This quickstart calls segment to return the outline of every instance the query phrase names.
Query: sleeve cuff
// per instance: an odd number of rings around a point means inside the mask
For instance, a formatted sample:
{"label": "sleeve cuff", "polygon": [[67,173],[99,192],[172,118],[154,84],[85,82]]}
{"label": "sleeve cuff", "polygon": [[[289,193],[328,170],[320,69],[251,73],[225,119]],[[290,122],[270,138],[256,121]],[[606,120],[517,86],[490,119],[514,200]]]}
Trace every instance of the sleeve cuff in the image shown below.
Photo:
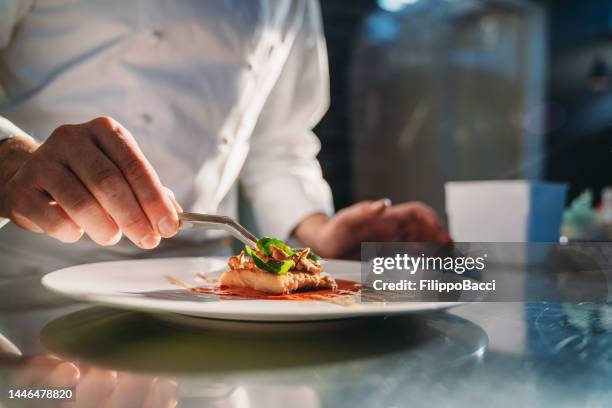
{"label": "sleeve cuff", "polygon": [[2,140],[17,136],[31,138],[29,135],[17,126],[5,118],[0,116],[0,140]]}
{"label": "sleeve cuff", "polygon": [[[17,136],[21,137],[32,138],[29,135],[17,126],[5,118],[0,116],[0,141]],[[4,227],[4,226],[10,222],[10,219],[0,218],[0,228]]]}
{"label": "sleeve cuff", "polygon": [[289,178],[275,179],[274,182],[262,186],[258,186],[256,195],[251,200],[258,228],[263,236],[270,236],[285,240],[289,238],[292,231],[305,217],[316,213],[333,214],[333,208],[331,190],[324,180],[308,183],[304,180]]}

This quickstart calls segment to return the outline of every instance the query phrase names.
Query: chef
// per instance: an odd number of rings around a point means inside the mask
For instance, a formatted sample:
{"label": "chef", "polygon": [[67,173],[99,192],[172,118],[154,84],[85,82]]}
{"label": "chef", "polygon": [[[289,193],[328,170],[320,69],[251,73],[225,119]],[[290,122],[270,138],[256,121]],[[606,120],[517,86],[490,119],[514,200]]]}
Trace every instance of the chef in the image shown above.
{"label": "chef", "polygon": [[0,232],[0,260],[4,273],[36,275],[69,264],[143,255],[142,248],[158,254],[181,254],[181,248],[212,248],[221,236],[212,234],[180,234],[175,239],[179,226],[177,214],[181,210],[237,216],[238,192],[240,188],[251,209],[260,235],[294,238],[327,258],[356,256],[361,241],[405,240],[444,241],[450,239],[431,210],[417,202],[391,206],[388,200],[361,202],[333,214],[331,191],[315,158],[321,145],[311,130],[326,111],[329,101],[327,59],[319,7],[315,0],[284,1],[270,0],[200,1],[128,0],[0,0],[0,215],[7,224]]}

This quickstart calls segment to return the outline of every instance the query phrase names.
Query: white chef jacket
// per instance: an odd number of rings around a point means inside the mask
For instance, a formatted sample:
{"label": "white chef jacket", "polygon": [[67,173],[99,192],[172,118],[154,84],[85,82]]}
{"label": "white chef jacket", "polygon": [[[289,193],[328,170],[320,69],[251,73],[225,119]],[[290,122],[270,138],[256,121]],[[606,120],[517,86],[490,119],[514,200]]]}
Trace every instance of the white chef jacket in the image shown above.
{"label": "white chef jacket", "polygon": [[329,101],[327,59],[319,8],[315,0],[0,0],[0,83],[6,96],[0,103],[0,138],[24,133],[42,141],[60,124],[85,122],[101,115],[112,116],[130,130],[165,185],[172,189],[185,210],[236,215],[237,187],[239,182],[253,209],[260,233],[285,238],[301,219],[315,212],[332,213],[331,191],[323,178],[316,157],[321,145],[311,130],[327,109]]}

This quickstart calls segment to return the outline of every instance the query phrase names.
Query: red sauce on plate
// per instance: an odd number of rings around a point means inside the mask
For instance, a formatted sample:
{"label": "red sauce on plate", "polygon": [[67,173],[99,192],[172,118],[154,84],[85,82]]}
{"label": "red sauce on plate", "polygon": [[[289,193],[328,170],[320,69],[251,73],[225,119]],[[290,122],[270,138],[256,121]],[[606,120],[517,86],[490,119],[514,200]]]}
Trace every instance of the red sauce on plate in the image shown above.
{"label": "red sauce on plate", "polygon": [[221,300],[280,300],[303,301],[322,301],[341,302],[346,298],[360,293],[361,289],[361,284],[357,282],[346,280],[336,279],[337,289],[335,290],[328,289],[309,291],[296,292],[284,295],[275,295],[250,288],[243,288],[229,287],[220,285],[199,287],[190,288],[190,290],[197,293],[217,296]]}

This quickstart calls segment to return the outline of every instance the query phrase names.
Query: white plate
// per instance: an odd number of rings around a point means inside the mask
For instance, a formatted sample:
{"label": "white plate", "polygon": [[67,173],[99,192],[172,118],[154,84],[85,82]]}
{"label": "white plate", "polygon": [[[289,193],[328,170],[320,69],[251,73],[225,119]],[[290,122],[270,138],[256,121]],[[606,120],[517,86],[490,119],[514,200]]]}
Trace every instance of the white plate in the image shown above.
{"label": "white plate", "polygon": [[[47,274],[41,282],[51,290],[76,299],[124,309],[230,320],[265,321],[309,321],[335,319],[363,316],[409,313],[453,307],[459,303],[441,302],[415,302],[361,303],[348,307],[328,302],[308,301],[256,300],[227,300],[201,301],[193,300],[193,295],[168,282],[167,275],[193,286],[201,286],[205,283],[196,276],[202,274],[212,278],[218,277],[226,268],[226,259],[196,257],[121,261],[87,264],[66,268]],[[360,263],[352,261],[327,261],[324,269],[336,278],[360,282]]]}

